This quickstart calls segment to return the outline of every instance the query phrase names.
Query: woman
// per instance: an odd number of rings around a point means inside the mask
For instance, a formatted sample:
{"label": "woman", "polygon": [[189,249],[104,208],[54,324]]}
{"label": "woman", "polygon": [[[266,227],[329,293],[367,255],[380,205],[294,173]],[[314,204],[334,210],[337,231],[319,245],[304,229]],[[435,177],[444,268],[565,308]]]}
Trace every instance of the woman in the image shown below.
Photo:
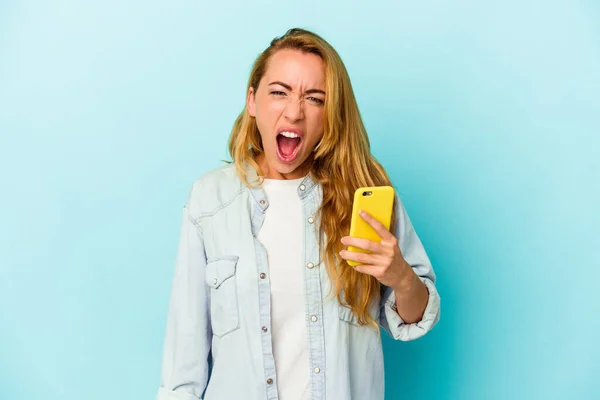
{"label": "woman", "polygon": [[[349,76],[337,52],[320,36],[305,30],[293,29],[274,41],[256,60],[249,80],[246,106],[234,124],[228,146],[234,163],[202,175],[193,185],[184,212],[167,325],[159,399],[256,400],[345,399],[376,400],[384,398],[383,359],[379,325],[397,340],[413,340],[427,333],[439,319],[439,302],[432,266],[397,195],[395,200],[394,223],[389,231],[368,214],[362,217],[381,234],[381,243],[345,236],[349,231],[353,192],[360,186],[392,185],[385,171],[370,153],[368,138],[351,87]],[[344,251],[350,245],[369,250],[371,254]],[[346,260],[362,263],[351,268]]]}

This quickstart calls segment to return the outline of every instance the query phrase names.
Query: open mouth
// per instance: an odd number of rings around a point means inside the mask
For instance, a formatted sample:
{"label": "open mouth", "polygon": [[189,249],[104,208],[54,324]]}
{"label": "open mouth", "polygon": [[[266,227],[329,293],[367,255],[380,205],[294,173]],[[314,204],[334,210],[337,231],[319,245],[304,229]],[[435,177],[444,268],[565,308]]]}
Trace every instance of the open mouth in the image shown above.
{"label": "open mouth", "polygon": [[284,131],[278,134],[276,139],[277,143],[277,154],[280,160],[284,162],[293,162],[296,158],[298,154],[302,140],[300,136],[297,133]]}

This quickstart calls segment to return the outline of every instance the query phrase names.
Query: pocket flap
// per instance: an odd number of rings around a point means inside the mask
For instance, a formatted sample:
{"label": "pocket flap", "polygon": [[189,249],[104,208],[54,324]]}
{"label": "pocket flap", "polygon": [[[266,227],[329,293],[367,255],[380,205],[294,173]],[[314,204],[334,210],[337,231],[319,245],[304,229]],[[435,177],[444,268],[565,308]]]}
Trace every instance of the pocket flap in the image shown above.
{"label": "pocket flap", "polygon": [[[339,304],[339,319],[355,325],[360,326],[358,322],[358,317],[353,313],[351,309],[343,305]],[[373,301],[369,307],[369,314],[373,317],[375,321],[378,321],[380,315],[379,306],[379,302]]]}
{"label": "pocket flap", "polygon": [[356,316],[352,311],[351,309],[346,307],[342,305],[339,305],[339,319],[348,322],[358,325],[358,321]]}
{"label": "pocket flap", "polygon": [[222,283],[235,275],[238,258],[236,257],[230,257],[226,258],[220,259],[207,263],[205,276],[206,284],[215,289],[219,288]]}

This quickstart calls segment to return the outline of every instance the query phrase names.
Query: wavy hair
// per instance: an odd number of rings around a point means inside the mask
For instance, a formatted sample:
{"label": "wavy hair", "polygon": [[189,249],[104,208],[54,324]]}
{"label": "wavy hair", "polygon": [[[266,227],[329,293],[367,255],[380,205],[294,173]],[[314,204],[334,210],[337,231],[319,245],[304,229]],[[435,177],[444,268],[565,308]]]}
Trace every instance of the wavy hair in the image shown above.
{"label": "wavy hair", "polygon": [[[338,301],[352,310],[360,325],[378,325],[369,311],[369,306],[380,298],[380,282],[372,276],[358,272],[338,255],[343,246],[339,240],[349,232],[353,198],[356,188],[368,186],[391,185],[390,179],[382,166],[371,154],[369,141],[353,91],[348,73],[339,55],[333,47],[320,36],[304,29],[295,28],[287,31],[283,36],[273,39],[268,47],[258,56],[253,65],[246,90],[252,87],[255,93],[273,55],[281,49],[292,49],[317,55],[323,60],[325,68],[326,94],[324,109],[324,131],[322,139],[316,146],[312,154],[311,177],[322,186],[323,199],[318,211],[320,220],[319,239],[321,254]],[[240,178],[246,186],[251,186],[245,165],[249,164],[258,172],[260,186],[265,179],[255,158],[264,153],[261,137],[255,120],[244,107],[233,126],[229,140],[229,152]],[[392,226],[397,218],[394,211]]]}

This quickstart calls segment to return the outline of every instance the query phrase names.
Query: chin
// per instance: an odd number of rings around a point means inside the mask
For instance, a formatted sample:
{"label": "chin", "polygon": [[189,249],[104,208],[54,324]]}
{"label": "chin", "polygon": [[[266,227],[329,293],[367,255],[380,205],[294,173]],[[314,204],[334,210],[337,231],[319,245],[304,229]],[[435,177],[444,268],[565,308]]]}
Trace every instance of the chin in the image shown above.
{"label": "chin", "polygon": [[304,163],[307,160],[298,158],[291,163],[282,162],[276,155],[270,161],[270,168],[280,174],[285,175],[290,174],[294,172],[300,168]]}

